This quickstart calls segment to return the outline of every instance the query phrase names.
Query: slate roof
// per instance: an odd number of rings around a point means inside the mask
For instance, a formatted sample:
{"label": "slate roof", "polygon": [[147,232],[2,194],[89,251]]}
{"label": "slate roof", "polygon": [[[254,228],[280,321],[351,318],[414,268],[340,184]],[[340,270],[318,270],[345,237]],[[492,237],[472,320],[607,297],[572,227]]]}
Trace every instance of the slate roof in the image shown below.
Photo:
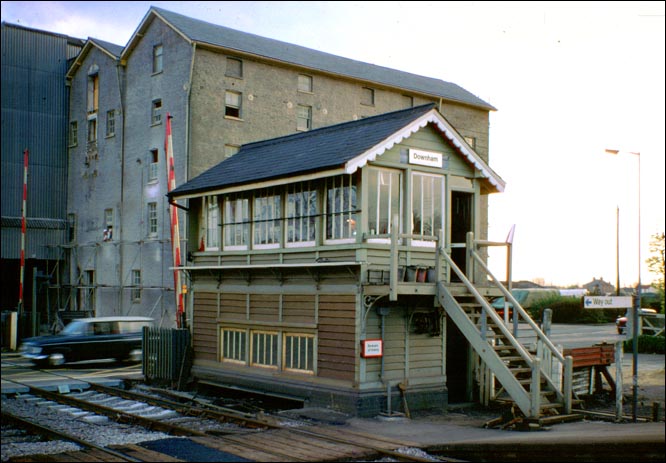
{"label": "slate roof", "polygon": [[135,42],[141,39],[141,30],[148,25],[153,12],[179,31],[191,41],[225,48],[276,60],[307,68],[400,88],[450,100],[489,110],[497,110],[494,107],[456,84],[354,60],[296,45],[239,31],[192,18],[153,6],[149,10],[140,27],[130,40],[122,55],[130,54]]}
{"label": "slate roof", "polygon": [[[342,168],[355,170],[418,128],[409,128],[420,118],[436,112],[434,103],[416,107],[281,137],[243,145],[237,153],[169,193],[169,197],[189,195],[256,182]],[[482,171],[500,192],[505,184],[476,154],[463,147],[454,137],[450,128],[445,128],[446,136],[476,168]],[[422,121],[420,127],[427,122]]]}

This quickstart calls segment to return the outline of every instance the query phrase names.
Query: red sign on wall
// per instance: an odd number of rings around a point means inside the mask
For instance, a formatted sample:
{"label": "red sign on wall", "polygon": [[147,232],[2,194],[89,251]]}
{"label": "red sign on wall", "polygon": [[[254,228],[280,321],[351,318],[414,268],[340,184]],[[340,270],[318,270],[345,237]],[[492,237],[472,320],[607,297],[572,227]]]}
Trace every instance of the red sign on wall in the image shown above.
{"label": "red sign on wall", "polygon": [[361,357],[366,358],[383,357],[383,340],[379,339],[368,339],[361,341]]}

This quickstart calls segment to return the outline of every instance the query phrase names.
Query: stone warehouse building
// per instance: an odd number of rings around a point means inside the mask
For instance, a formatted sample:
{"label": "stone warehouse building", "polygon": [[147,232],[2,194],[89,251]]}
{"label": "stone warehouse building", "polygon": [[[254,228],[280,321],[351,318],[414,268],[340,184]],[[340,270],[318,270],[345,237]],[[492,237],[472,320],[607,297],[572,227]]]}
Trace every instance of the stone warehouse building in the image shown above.
{"label": "stone warehouse building", "polygon": [[[150,9],[124,48],[90,38],[66,75],[71,86],[69,128],[69,178],[68,215],[76,230],[64,247],[69,255],[69,277],[73,293],[71,310],[89,310],[98,315],[130,314],[155,316],[165,326],[174,326],[175,308],[164,146],[166,113],[172,116],[176,182],[178,186],[235,153],[245,144],[433,102],[458,133],[483,160],[487,161],[489,113],[495,108],[455,84],[364,63],[226,28],[154,7]],[[202,245],[189,239],[188,217],[181,212],[182,262]],[[485,236],[488,204],[483,196],[479,204],[479,235]],[[259,162],[272,163],[269,155]]]}

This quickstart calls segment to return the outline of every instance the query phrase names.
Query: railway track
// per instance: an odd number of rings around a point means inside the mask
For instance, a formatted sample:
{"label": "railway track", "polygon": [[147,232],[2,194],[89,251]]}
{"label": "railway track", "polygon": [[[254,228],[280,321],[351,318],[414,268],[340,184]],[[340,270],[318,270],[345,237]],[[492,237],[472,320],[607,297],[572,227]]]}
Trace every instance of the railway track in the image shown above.
{"label": "railway track", "polygon": [[[96,442],[94,437],[82,438],[72,435],[84,449],[58,456],[40,456],[38,461],[61,461],[65,455],[69,461],[81,460],[89,461],[100,458],[103,451],[115,452],[112,461],[201,461],[201,455],[205,454],[213,461],[335,461],[388,457],[395,461],[452,461],[425,455],[414,450],[417,444],[410,442],[398,442],[373,435],[347,431],[335,426],[307,425],[303,423],[287,422],[270,417],[258,418],[218,407],[186,404],[156,396],[93,384],[86,391],[63,393],[49,391],[23,383],[30,391],[10,400],[58,411],[72,417],[75,422],[86,422],[90,427],[101,426],[97,423],[110,421],[132,429],[141,428],[158,434],[145,441],[104,445]],[[10,399],[3,399],[3,422],[5,418],[4,412]],[[15,458],[11,461],[36,461]],[[66,440],[77,442],[71,438],[60,436]],[[20,420],[20,416],[14,416],[12,420]]]}

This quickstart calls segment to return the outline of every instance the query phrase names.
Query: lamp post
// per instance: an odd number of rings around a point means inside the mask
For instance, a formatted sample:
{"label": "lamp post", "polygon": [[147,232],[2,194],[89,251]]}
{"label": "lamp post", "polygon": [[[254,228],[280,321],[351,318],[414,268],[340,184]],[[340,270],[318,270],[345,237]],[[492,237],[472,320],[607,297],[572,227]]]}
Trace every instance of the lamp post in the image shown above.
{"label": "lamp post", "polygon": [[[633,357],[632,380],[632,418],[633,422],[637,422],[637,403],[638,381],[638,354],[637,356],[639,315],[641,306],[641,240],[640,236],[641,232],[641,215],[640,211],[641,201],[640,174],[640,152],[627,152],[637,156],[638,164],[638,183],[637,187],[638,191],[638,248],[638,280],[636,290],[636,295],[634,301],[632,319],[632,345]],[[616,155],[620,154],[620,150],[606,149],[606,153]]]}

